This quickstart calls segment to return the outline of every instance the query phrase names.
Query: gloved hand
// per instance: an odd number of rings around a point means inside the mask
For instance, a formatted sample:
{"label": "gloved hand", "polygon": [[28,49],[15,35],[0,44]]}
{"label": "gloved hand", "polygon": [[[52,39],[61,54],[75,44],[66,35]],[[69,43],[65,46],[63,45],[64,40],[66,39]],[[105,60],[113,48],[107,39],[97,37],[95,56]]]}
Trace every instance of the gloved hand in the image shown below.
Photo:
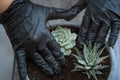
{"label": "gloved hand", "polygon": [[56,19],[64,19],[69,20],[73,18],[78,12],[77,9],[70,9],[70,10],[55,8],[47,7],[39,5],[37,5],[33,3],[28,0],[14,0],[14,1],[10,6],[4,13],[0,14],[0,20],[2,24],[3,24],[8,35],[15,50],[16,55],[18,63],[19,70],[23,80],[29,80],[28,73],[27,74],[26,56],[30,56],[39,67],[47,74],[51,76],[60,72],[61,68],[61,66],[65,64],[65,59],[63,54],[60,50],[58,45],[48,29],[46,25],[47,20]]}
{"label": "gloved hand", "polygon": [[108,41],[108,44],[111,48],[114,45],[118,37],[119,32],[120,28],[120,0],[79,0],[79,2],[71,8],[74,8],[72,9],[76,8],[80,9],[79,12],[80,10],[81,12],[81,7],[82,9],[86,7],[85,15],[84,15],[83,19],[79,32],[78,39],[78,43],[79,47],[83,47],[81,45],[84,43],[89,44],[89,42],[92,42],[94,45],[94,43],[98,43],[100,46],[104,45],[105,41],[106,38],[109,31],[110,29],[110,33]]}

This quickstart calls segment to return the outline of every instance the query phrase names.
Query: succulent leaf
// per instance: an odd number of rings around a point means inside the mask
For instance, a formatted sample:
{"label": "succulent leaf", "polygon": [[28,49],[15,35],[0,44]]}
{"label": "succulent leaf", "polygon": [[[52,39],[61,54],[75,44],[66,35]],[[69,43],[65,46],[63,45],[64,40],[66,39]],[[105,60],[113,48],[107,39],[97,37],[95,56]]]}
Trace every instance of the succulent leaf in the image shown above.
{"label": "succulent leaf", "polygon": [[93,70],[91,70],[89,71],[92,76],[93,76],[95,80],[99,80],[97,78],[96,72]]}
{"label": "succulent leaf", "polygon": [[101,57],[97,59],[95,65],[99,64],[100,63],[109,57],[110,56],[103,56],[105,57]]}

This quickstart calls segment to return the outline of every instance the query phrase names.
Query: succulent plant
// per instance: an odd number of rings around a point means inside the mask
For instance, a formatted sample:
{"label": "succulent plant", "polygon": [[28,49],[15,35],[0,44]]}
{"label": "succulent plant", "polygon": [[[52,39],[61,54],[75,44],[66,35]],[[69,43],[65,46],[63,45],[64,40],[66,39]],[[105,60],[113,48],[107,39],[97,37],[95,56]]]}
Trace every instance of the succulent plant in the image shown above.
{"label": "succulent plant", "polygon": [[60,26],[59,26],[54,30],[53,29],[52,33],[56,40],[60,46],[61,50],[64,54],[65,55],[67,56],[71,54],[71,50],[76,44],[75,39],[76,41],[77,35],[75,33],[71,33],[71,30],[67,28],[63,28]]}
{"label": "succulent plant", "polygon": [[102,63],[105,59],[109,57],[109,55],[107,56],[101,56],[102,53],[105,48],[99,49],[99,46],[95,45],[92,47],[89,46],[88,48],[84,43],[84,47],[83,52],[82,54],[76,47],[76,54],[71,54],[77,59],[77,63],[75,63],[75,68],[71,71],[80,71],[85,74],[87,74],[88,78],[90,79],[92,76],[95,80],[99,80],[97,78],[97,74],[104,74],[99,70],[101,70],[108,67],[107,65],[103,65]]}

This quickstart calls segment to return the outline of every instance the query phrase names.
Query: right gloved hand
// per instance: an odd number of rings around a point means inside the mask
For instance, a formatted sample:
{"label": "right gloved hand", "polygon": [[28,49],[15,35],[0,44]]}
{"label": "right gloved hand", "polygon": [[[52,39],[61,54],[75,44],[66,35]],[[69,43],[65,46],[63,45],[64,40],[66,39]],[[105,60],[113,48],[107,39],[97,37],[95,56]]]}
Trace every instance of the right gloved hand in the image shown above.
{"label": "right gloved hand", "polygon": [[100,45],[101,46],[105,44],[105,40],[110,29],[110,33],[108,41],[108,44],[111,48],[114,45],[118,37],[120,28],[120,0],[79,0],[79,1],[76,5],[71,8],[75,9],[73,8],[78,8],[80,12],[82,10],[80,9],[86,8],[85,15],[84,15],[82,23],[79,31],[78,40],[78,46],[81,47],[82,47],[83,43],[89,44],[89,42],[96,43]]}
{"label": "right gloved hand", "polygon": [[28,73],[27,74],[26,56],[30,56],[39,67],[47,74],[51,76],[52,76],[59,73],[61,70],[61,66],[64,65],[65,65],[65,59],[63,54],[60,50],[59,45],[58,45],[48,29],[46,25],[47,20],[56,19],[64,19],[69,20],[73,18],[77,13],[78,12],[77,9],[70,9],[70,10],[55,8],[47,7],[39,5],[37,5],[33,3],[28,0],[15,0],[11,5],[5,12],[0,15],[0,20],[4,26],[8,36],[9,36],[10,39],[15,50],[15,51],[17,58],[19,70],[23,80],[29,80]]}

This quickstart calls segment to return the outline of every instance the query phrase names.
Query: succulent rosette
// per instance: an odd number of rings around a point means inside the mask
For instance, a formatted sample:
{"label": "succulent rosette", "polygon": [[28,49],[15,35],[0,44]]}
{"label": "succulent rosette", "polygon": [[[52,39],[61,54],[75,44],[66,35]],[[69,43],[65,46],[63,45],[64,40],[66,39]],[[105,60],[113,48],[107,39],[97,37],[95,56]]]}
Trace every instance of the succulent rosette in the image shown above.
{"label": "succulent rosette", "polygon": [[75,68],[71,71],[78,71],[82,72],[82,73],[87,75],[89,79],[92,77],[96,80],[98,80],[97,75],[103,74],[104,73],[100,71],[106,68],[110,66],[103,64],[105,62],[105,58],[106,60],[109,56],[110,55],[104,56],[102,56],[103,50],[104,52],[105,47],[101,49],[98,47],[100,46],[95,44],[92,48],[92,46],[86,47],[88,46],[84,44],[83,53],[82,53],[76,48],[75,47],[76,51],[76,54],[71,54],[77,59],[77,63],[73,63],[75,64]]}
{"label": "succulent rosette", "polygon": [[59,43],[61,50],[64,54],[64,55],[69,56],[70,55],[72,51],[71,50],[76,44],[75,39],[76,41],[77,35],[76,33],[71,33],[71,30],[67,28],[63,28],[60,26],[59,26],[54,30],[53,29],[52,33],[57,42]]}

